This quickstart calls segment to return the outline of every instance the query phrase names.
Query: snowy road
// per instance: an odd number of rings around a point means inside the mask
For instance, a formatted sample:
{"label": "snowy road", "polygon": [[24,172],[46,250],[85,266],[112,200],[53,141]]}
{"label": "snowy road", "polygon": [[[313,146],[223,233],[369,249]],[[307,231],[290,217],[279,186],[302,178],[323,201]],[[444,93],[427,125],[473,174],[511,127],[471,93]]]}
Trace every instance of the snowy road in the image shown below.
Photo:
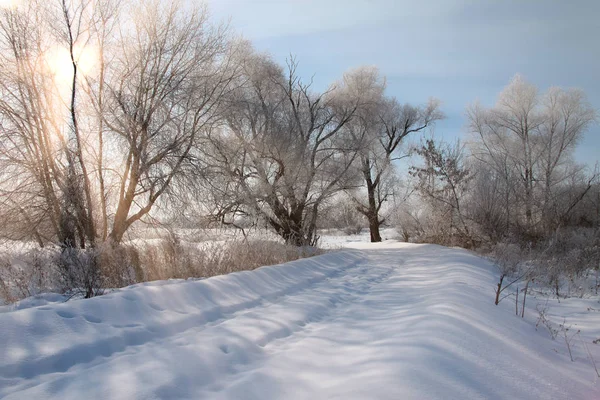
{"label": "snowy road", "polygon": [[128,288],[99,298],[0,314],[0,398],[25,399],[349,399],[599,399],[600,387],[589,364],[567,362],[564,355],[552,350],[557,344],[536,332],[531,321],[517,319],[509,303],[493,306],[494,272],[488,263],[464,251],[429,245],[412,245],[395,243],[339,252],[275,267],[194,282],[157,283]]}

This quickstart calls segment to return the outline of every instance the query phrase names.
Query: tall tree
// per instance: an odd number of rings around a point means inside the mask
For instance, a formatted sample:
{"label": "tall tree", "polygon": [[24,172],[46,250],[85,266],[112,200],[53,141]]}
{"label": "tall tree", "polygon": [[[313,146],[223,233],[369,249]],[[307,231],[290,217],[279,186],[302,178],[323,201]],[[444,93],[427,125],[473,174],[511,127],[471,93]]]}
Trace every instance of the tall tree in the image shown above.
{"label": "tall tree", "polygon": [[[64,87],[61,77],[57,75],[56,60],[59,56],[54,33],[64,27],[64,18],[61,14],[62,2],[53,8],[42,2],[32,0],[23,3],[17,8],[2,11],[0,23],[2,71],[0,71],[0,114],[2,142],[2,166],[11,172],[11,179],[2,185],[4,203],[12,208],[19,206],[18,202],[26,201],[29,206],[27,210],[21,208],[26,221],[36,221],[39,225],[45,220],[49,221],[53,231],[51,235],[64,245],[74,246],[78,235],[81,239],[81,245],[85,246],[84,235],[77,217],[82,215],[83,205],[81,201],[77,160],[74,158],[70,139],[72,138],[65,126],[67,114],[64,105]],[[72,84],[73,75],[67,77]],[[14,182],[18,175],[18,185]]]}
{"label": "tall tree", "polygon": [[359,100],[357,112],[349,128],[356,140],[362,141],[358,159],[358,169],[363,178],[366,191],[366,200],[361,194],[360,190],[349,191],[356,204],[357,210],[366,217],[369,223],[370,237],[372,242],[381,242],[380,226],[386,222],[381,209],[394,193],[394,163],[405,156],[401,151],[401,145],[409,135],[425,131],[444,116],[439,109],[439,102],[433,99],[425,106],[402,105],[394,98],[385,97],[385,82],[376,68],[363,67],[348,72],[344,77],[347,89],[347,96],[355,96]]}
{"label": "tall tree", "polygon": [[236,72],[223,28],[212,28],[208,23],[207,8],[186,9],[179,1],[168,5],[153,1],[142,1],[134,14],[132,29],[124,36],[121,46],[125,51],[112,61],[112,76],[108,80],[103,107],[105,112],[103,122],[116,136],[123,149],[123,161],[117,194],[117,203],[109,238],[116,243],[121,241],[126,230],[135,222],[149,213],[156,202],[169,188],[173,180],[182,172],[183,166],[189,159],[191,150],[198,144],[201,136],[207,134],[217,119],[217,108]]}
{"label": "tall tree", "polygon": [[209,176],[212,189],[221,191],[220,199],[224,203],[218,208],[221,218],[250,215],[263,219],[288,243],[300,246],[316,244],[316,222],[320,206],[344,186],[348,170],[356,156],[356,146],[345,133],[344,128],[354,115],[356,104],[338,95],[336,87],[320,94],[312,91],[310,84],[303,83],[297,73],[297,63],[291,59],[285,71],[266,56],[251,54],[245,59],[241,86],[231,93],[226,113],[226,124],[211,139],[210,155],[205,155],[208,169],[214,171]]}
{"label": "tall tree", "polygon": [[[525,81],[521,76],[517,75],[502,92],[495,106],[487,109],[477,104],[467,110],[470,130],[476,135],[471,146],[472,154],[481,162],[486,164],[495,172],[495,176],[503,179],[507,223],[530,235],[536,235],[545,230],[550,230],[555,223],[551,217],[553,187],[564,181],[569,175],[572,151],[581,136],[596,119],[596,113],[580,91],[553,88],[541,96],[535,86]],[[519,185],[514,187],[515,178]]]}
{"label": "tall tree", "polygon": [[[23,221],[39,227],[51,226],[53,231],[47,234],[33,228],[31,234],[41,241],[50,239],[70,246],[92,244],[99,238],[119,243],[130,226],[149,213],[158,200],[181,174],[191,151],[219,117],[218,106],[236,74],[235,49],[231,47],[226,28],[209,24],[206,7],[190,7],[182,2],[163,3],[155,0],[53,0],[49,2],[25,0],[17,8],[2,11],[0,17],[0,40],[2,69],[0,73],[0,134],[2,138],[0,161],[5,168],[4,181],[0,187],[3,203],[22,214]],[[20,207],[26,199],[28,207]]]}
{"label": "tall tree", "polygon": [[[541,208],[541,217],[544,230],[549,231],[553,230],[561,217],[557,212],[557,205],[553,198],[553,190],[558,185],[562,185],[573,174],[568,170],[572,159],[572,153],[586,130],[596,119],[596,113],[587,100],[585,95],[582,91],[573,89],[569,90],[563,90],[559,88],[551,88],[544,96],[542,100],[543,123],[540,125],[539,134],[540,158],[539,162],[540,178],[543,182],[543,198]],[[591,189],[591,181],[586,187]]]}

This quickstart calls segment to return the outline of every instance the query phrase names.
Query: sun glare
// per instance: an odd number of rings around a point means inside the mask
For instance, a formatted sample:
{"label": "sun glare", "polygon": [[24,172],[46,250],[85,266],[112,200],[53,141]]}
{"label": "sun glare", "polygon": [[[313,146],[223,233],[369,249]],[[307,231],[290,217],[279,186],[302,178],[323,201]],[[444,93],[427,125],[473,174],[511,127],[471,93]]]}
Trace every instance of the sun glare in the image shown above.
{"label": "sun glare", "polygon": [[[70,84],[73,78],[73,68],[69,52],[65,47],[56,47],[48,52],[46,58],[49,70],[53,74],[58,85]],[[96,50],[93,46],[88,46],[75,49],[76,58],[76,62],[80,76],[88,76],[94,73],[98,62],[98,54]]]}
{"label": "sun glare", "polygon": [[19,2],[19,0],[0,0],[0,9],[13,9],[17,7]]}

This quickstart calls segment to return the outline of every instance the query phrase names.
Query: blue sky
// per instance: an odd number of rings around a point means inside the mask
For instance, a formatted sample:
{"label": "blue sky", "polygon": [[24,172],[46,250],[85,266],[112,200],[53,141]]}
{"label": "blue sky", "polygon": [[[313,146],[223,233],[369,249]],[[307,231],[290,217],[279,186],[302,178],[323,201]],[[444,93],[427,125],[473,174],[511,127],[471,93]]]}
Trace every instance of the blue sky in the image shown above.
{"label": "blue sky", "polygon": [[[440,98],[447,119],[436,125],[435,136],[449,140],[464,136],[464,110],[467,105],[478,100],[489,106],[514,74],[520,73],[543,91],[552,86],[583,88],[594,108],[600,109],[600,0],[423,0],[419,1],[397,0],[208,0],[213,17],[222,20],[230,18],[233,29],[252,41],[257,49],[271,53],[276,60],[283,62],[292,53],[300,61],[300,73],[307,79],[314,74],[316,88],[322,89],[340,77],[347,69],[363,65],[376,65],[387,78],[388,92],[402,102],[423,103],[430,97]],[[589,130],[576,151],[577,161],[593,164],[600,159],[600,124]]]}

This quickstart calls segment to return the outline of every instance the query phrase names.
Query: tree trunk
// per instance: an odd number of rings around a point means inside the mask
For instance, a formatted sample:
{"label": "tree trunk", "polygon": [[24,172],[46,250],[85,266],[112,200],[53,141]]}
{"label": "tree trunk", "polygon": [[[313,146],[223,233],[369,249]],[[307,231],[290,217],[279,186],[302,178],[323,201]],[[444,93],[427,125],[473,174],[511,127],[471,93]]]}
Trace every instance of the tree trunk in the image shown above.
{"label": "tree trunk", "polygon": [[501,275],[500,278],[499,282],[497,285],[497,286],[494,305],[498,305],[499,304],[500,298],[500,294],[502,290],[502,285],[504,277],[504,275]]}
{"label": "tree trunk", "polygon": [[364,162],[363,173],[365,177],[368,195],[368,211],[366,215],[369,221],[370,237],[371,242],[381,242],[382,240],[379,229],[381,221],[379,219],[377,206],[375,197],[376,193],[376,186],[372,179],[369,165],[369,161]]}
{"label": "tree trunk", "polygon": [[527,293],[528,291],[528,287],[530,282],[529,278],[526,283],[525,288],[523,292],[523,300],[522,305],[521,318],[524,318],[524,314],[526,302]]}
{"label": "tree trunk", "polygon": [[315,244],[315,217],[310,221],[302,221],[302,215],[296,215],[297,219],[285,213],[281,213],[277,219],[269,219],[269,223],[278,235],[283,238],[286,244],[298,247],[311,246]]}
{"label": "tree trunk", "polygon": [[380,222],[376,214],[370,216],[369,221],[370,238],[371,242],[381,242],[382,240],[380,233]]}
{"label": "tree trunk", "polygon": [[[73,71],[71,78],[70,96],[71,95],[69,108],[71,120],[71,129],[74,136],[76,146],[75,155],[78,161],[82,177],[83,194],[85,195],[85,202],[80,197],[82,196],[77,196],[78,216],[83,229],[83,234],[93,248],[95,244],[96,234],[94,223],[92,195],[91,194],[91,184],[83,154],[83,150],[76,108],[76,104],[78,85],[78,66],[74,52],[74,48],[76,37],[73,36],[72,24],[66,0],[62,1],[62,9],[67,29],[67,41],[71,64]],[[85,248],[85,238],[80,247]]]}
{"label": "tree trunk", "polygon": [[299,229],[287,230],[281,235],[285,241],[286,244],[298,247],[310,246],[313,242],[313,238],[309,237],[310,236],[304,234],[300,228]]}

